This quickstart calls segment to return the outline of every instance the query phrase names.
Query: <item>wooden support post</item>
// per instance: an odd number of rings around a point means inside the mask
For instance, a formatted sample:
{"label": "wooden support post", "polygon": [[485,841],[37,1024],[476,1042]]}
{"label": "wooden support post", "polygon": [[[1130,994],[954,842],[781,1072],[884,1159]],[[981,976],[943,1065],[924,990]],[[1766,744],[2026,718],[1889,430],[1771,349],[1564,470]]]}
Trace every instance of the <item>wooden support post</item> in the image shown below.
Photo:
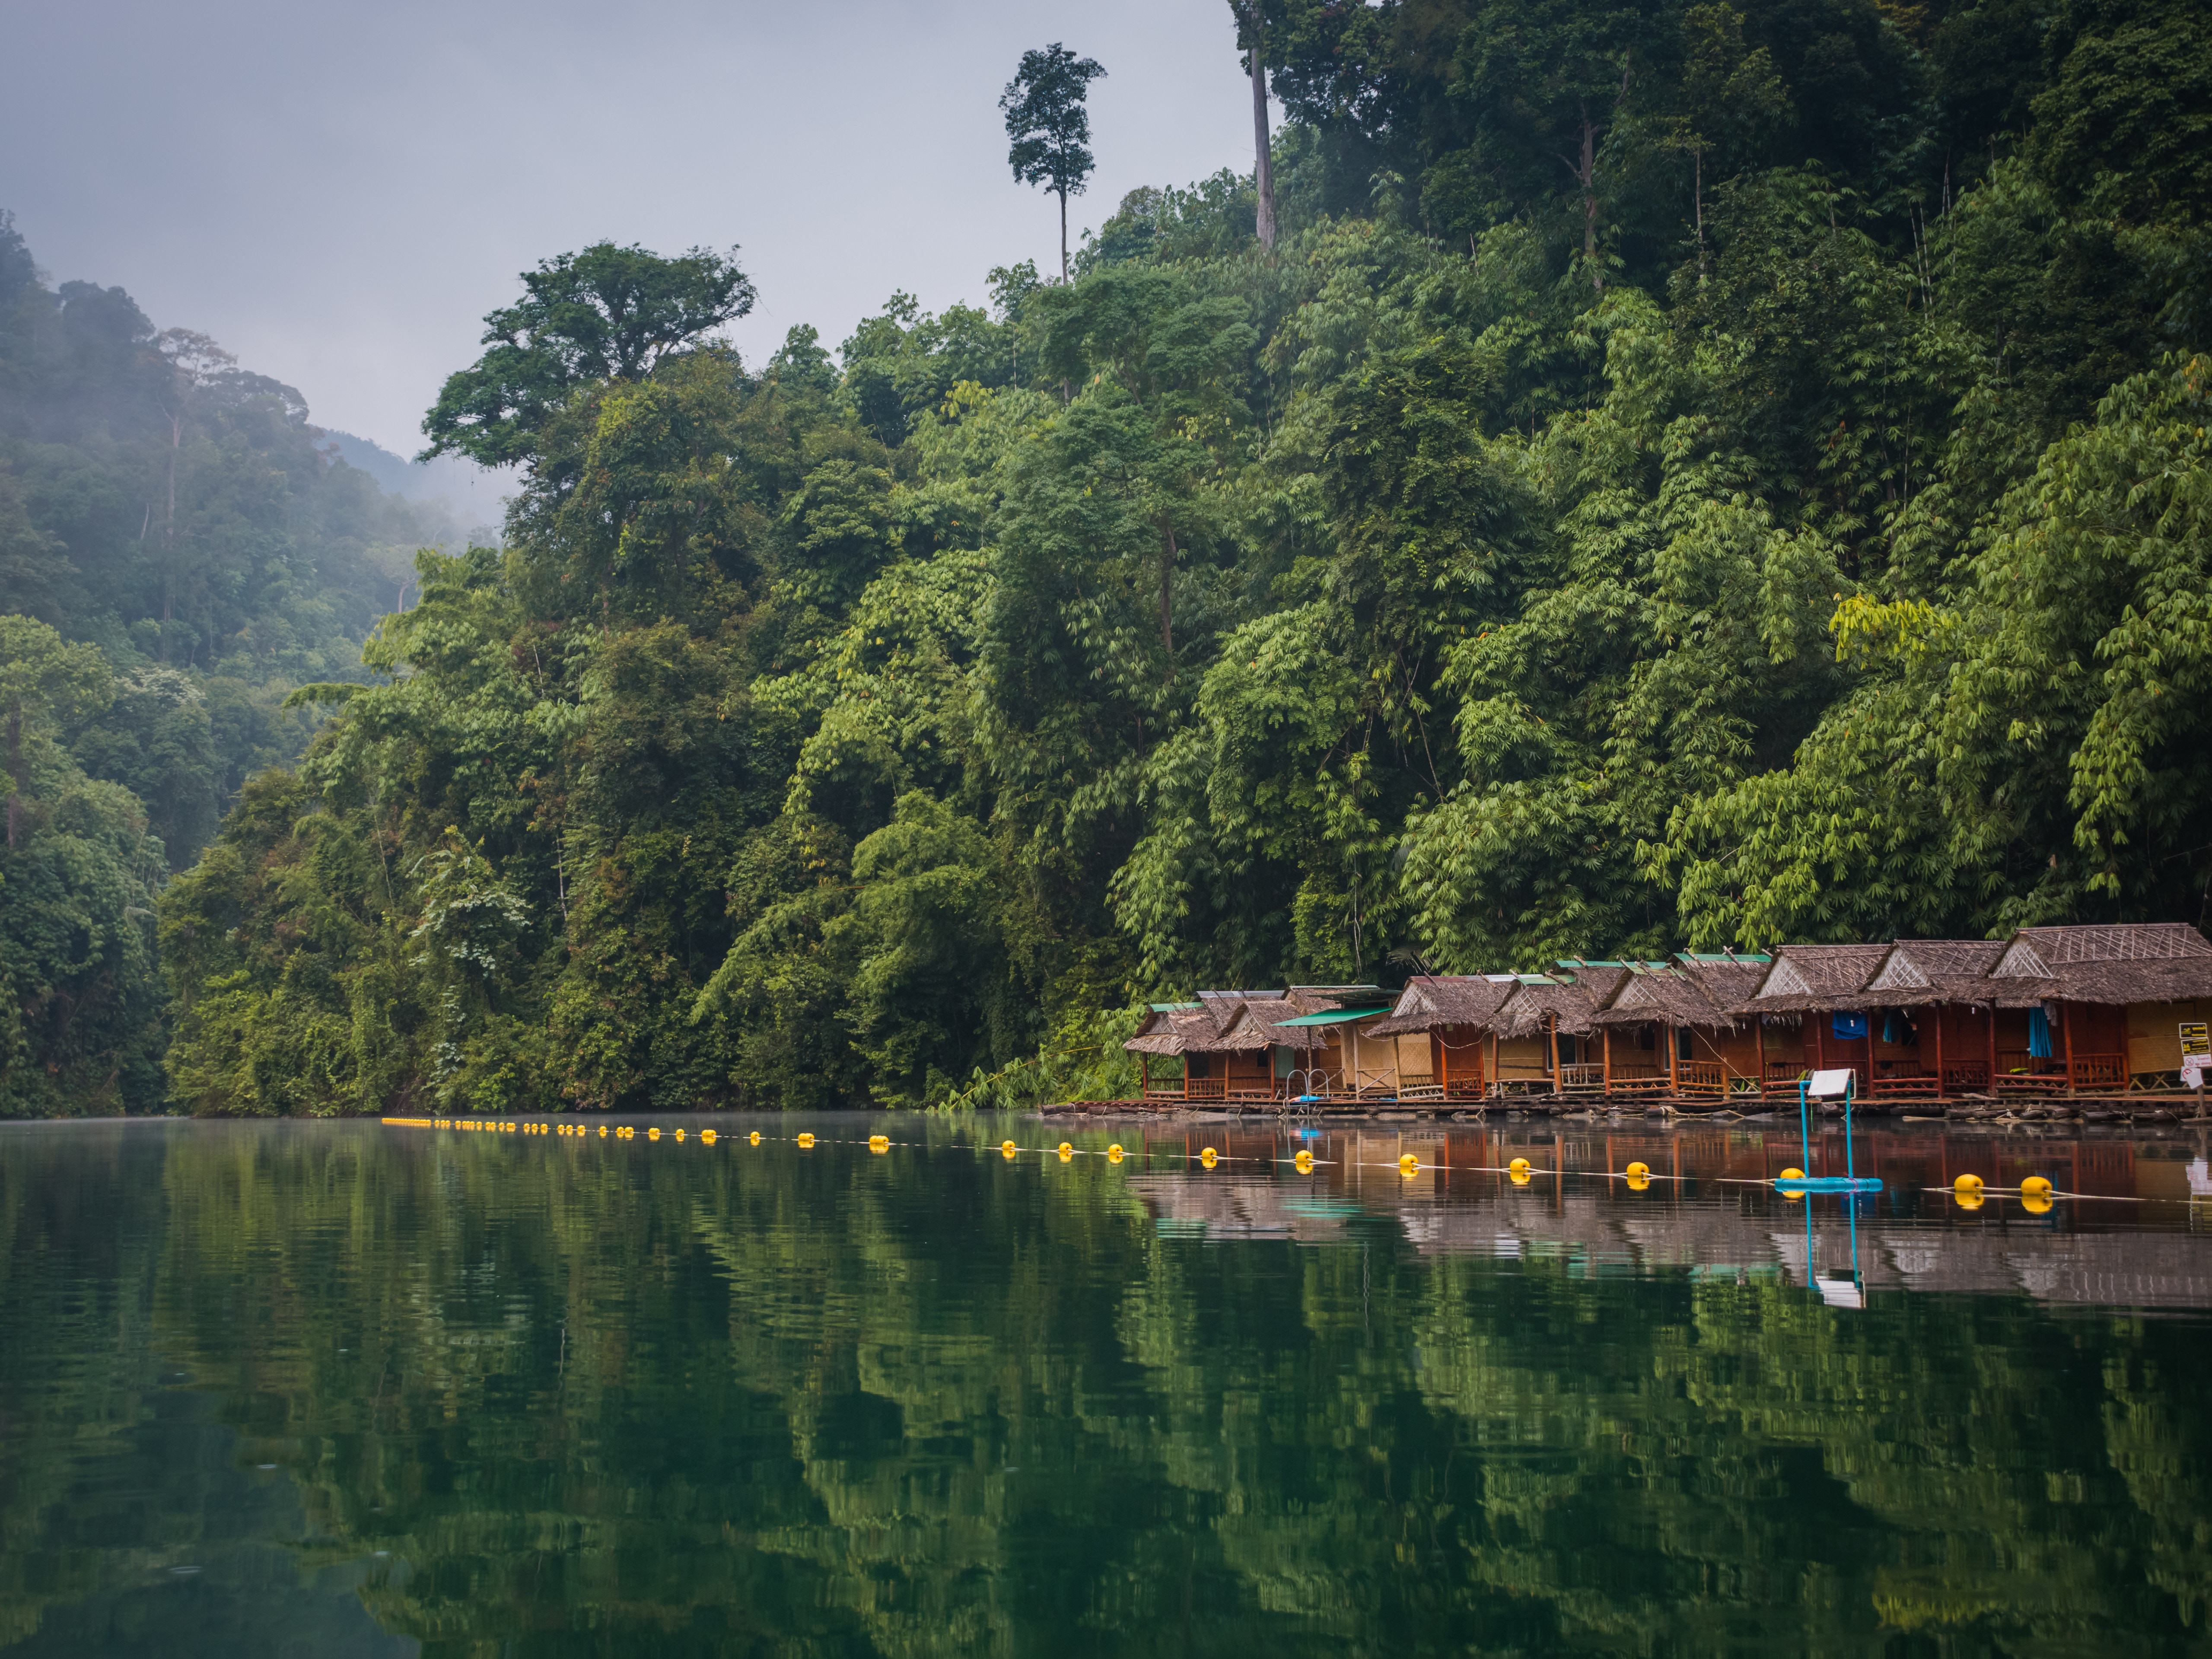
{"label": "wooden support post", "polygon": [[1140,1098],[1150,1094],[1149,1075],[1149,1053],[1140,1053]]}
{"label": "wooden support post", "polygon": [[1995,1007],[1993,1003],[1987,1011],[1987,1061],[1988,1072],[1985,1091],[1993,1096],[1996,1093],[1997,1057]]}
{"label": "wooden support post", "polygon": [[1669,1023],[1662,1026],[1668,1055],[1668,1085],[1670,1096],[1679,1097],[1679,1032]]}
{"label": "wooden support post", "polygon": [[1942,1042],[1942,1031],[1944,1005],[1938,1003],[1933,1005],[1935,1030],[1935,1066],[1936,1084],[1936,1098],[1944,1098],[1947,1086]]}
{"label": "wooden support post", "polygon": [[1601,1078],[1604,1094],[1608,1097],[1611,1093],[1611,1032],[1613,1028],[1609,1024],[1601,1027]]}
{"label": "wooden support post", "polygon": [[2075,1091],[2072,1060],[2070,1003],[2063,999],[2058,1004],[2062,1054],[2067,1093],[2070,1094]]}
{"label": "wooden support post", "polygon": [[1755,1045],[1755,1062],[1757,1068],[1757,1091],[1759,1098],[1763,1103],[1768,1083],[1768,1069],[1764,1042],[1765,1016],[1753,1014],[1753,1018],[1754,1026]]}
{"label": "wooden support post", "polygon": [[1557,1014],[1554,1012],[1548,1016],[1551,1069],[1555,1093],[1563,1093],[1564,1086],[1559,1067],[1559,1054],[1558,1037]]}

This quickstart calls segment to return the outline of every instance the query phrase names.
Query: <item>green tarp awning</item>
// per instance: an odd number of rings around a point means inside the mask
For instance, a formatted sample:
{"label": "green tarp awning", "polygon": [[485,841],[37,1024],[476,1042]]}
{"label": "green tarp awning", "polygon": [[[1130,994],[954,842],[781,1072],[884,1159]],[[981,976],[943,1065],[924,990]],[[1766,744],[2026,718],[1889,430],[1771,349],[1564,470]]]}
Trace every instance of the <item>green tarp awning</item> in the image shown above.
{"label": "green tarp awning", "polygon": [[1390,1011],[1387,1006],[1355,1010],[1334,1010],[1273,1023],[1275,1029],[1318,1026],[1372,1018],[1387,1013]]}

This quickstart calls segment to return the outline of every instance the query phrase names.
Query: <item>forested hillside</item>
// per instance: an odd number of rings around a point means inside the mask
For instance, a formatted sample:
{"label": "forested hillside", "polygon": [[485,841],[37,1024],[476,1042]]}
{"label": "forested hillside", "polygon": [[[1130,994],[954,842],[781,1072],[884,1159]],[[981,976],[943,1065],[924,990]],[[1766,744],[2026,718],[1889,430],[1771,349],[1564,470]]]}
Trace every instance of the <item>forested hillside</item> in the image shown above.
{"label": "forested hillside", "polygon": [[297,758],[313,717],[283,706],[296,684],[366,676],[360,646],[422,544],[451,538],[446,518],[383,495],[370,479],[325,454],[297,392],[246,370],[203,334],[155,328],[124,290],[77,281],[51,287],[7,215],[0,212],[0,704],[9,783],[6,843],[0,850],[0,1113],[153,1109],[162,1102],[163,990],[155,969],[153,898],[166,870],[191,864],[249,775]]}
{"label": "forested hillside", "polygon": [[2033,920],[2204,919],[2212,863],[2212,477],[2205,439],[2212,310],[2212,27],[2188,0],[1656,3],[1429,0],[1352,7],[1270,0],[1266,56],[1291,119],[1273,143],[1278,243],[1260,244],[1251,179],[1133,194],[1088,242],[1068,285],[995,271],[990,307],[927,314],[899,295],[831,356],[808,328],[753,365],[716,340],[752,293],[728,259],[598,246],[533,271],[428,418],[437,447],[524,468],[503,550],[422,560],[422,604],[380,624],[367,655],[383,682],[314,692],[337,712],[297,770],[264,774],[161,904],[161,951],[176,995],[175,1101],[198,1112],[939,1102],[1111,1085],[1123,1006],[1193,987],[1481,969],[1692,945],[1984,932]]}

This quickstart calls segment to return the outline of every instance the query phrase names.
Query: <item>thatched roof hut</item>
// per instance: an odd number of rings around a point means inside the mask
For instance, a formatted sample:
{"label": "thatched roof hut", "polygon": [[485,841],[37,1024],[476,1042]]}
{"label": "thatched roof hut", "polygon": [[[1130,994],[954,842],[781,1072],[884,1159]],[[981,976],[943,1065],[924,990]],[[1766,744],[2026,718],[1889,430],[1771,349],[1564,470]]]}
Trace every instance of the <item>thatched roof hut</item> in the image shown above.
{"label": "thatched roof hut", "polygon": [[1734,1006],[1738,996],[1733,986],[1714,985],[1724,993],[1721,1001],[1710,994],[1701,977],[1672,963],[1635,965],[1608,1001],[1595,1013],[1595,1024],[1601,1027],[1634,1025],[1658,1022],[1672,1026],[1728,1030],[1735,1030],[1739,1020]]}
{"label": "thatched roof hut", "polygon": [[1453,1026],[1486,1030],[1493,1015],[1516,988],[1516,976],[1501,975],[1423,975],[1410,980],[1386,1018],[1363,1030],[1363,1036],[1376,1037],[1425,1033]]}
{"label": "thatched roof hut", "polygon": [[1581,1036],[1596,1030],[1595,1015],[1631,974],[1626,965],[1577,965],[1556,975],[1522,976],[1501,1009],[1492,1028],[1504,1041],[1518,1040],[1549,1032],[1555,1018],[1559,1033]]}
{"label": "thatched roof hut", "polygon": [[1750,995],[1737,1007],[1740,1012],[1753,1014],[1826,1011],[1848,1006],[1842,1000],[1859,993],[1881,966],[1891,946],[1875,944],[1782,945],[1773,951],[1772,959]]}
{"label": "thatched roof hut", "polygon": [[1885,1008],[1912,1009],[1942,1004],[2006,1008],[2027,1007],[2058,994],[2053,981],[2024,977],[2014,981],[1993,980],[1990,973],[2008,946],[2002,940],[1899,940],[1887,950],[1879,968],[1859,991],[1823,1005],[1841,1012]]}
{"label": "thatched roof hut", "polygon": [[2115,1006],[2179,1001],[2212,996],[2212,945],[2192,926],[2173,923],[2021,928],[2006,945],[1988,978],[2001,982],[2037,981],[2040,995],[2082,1003]]}

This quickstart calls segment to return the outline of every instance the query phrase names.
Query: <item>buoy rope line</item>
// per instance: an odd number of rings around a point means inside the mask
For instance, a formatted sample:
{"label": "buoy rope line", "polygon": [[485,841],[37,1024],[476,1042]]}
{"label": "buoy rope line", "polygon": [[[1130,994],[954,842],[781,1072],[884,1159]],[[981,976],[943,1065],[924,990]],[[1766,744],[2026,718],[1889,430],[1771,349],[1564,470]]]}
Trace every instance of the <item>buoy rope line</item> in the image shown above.
{"label": "buoy rope line", "polygon": [[[1210,1168],[1230,1163],[1292,1166],[1303,1174],[1323,1168],[1395,1170],[1406,1176],[1433,1171],[1506,1175],[1523,1182],[1539,1176],[1571,1176],[1637,1183],[1712,1182],[1715,1185],[1745,1185],[1771,1188],[1789,1177],[1741,1177],[1684,1176],[1658,1172],[1635,1162],[1622,1171],[1537,1166],[1518,1158],[1503,1165],[1425,1163],[1409,1152],[1393,1161],[1330,1160],[1304,1151],[1285,1157],[1240,1154],[1205,1147],[1197,1152],[1168,1147],[1143,1147],[1132,1153],[1116,1144],[1102,1150],[1062,1142],[1052,1146],[1021,1146],[1008,1139],[997,1144],[974,1142],[969,1150],[1013,1160],[1030,1156],[1069,1162],[1078,1157],[1103,1158],[1116,1164],[1132,1158],[1175,1159]],[[578,1139],[639,1139],[638,1125],[545,1122],[523,1120],[387,1116],[379,1120],[383,1126]],[[756,1131],[647,1127],[643,1139],[714,1146],[726,1139],[750,1146],[863,1146],[876,1153],[927,1147],[930,1143],[897,1140],[880,1133],[862,1138],[818,1135],[811,1132],[772,1136]],[[1958,1182],[1919,1188],[1923,1193],[2142,1203],[2190,1201],[2160,1196],[2082,1193],[2055,1188],[1997,1187],[1972,1177],[1964,1188]]]}

